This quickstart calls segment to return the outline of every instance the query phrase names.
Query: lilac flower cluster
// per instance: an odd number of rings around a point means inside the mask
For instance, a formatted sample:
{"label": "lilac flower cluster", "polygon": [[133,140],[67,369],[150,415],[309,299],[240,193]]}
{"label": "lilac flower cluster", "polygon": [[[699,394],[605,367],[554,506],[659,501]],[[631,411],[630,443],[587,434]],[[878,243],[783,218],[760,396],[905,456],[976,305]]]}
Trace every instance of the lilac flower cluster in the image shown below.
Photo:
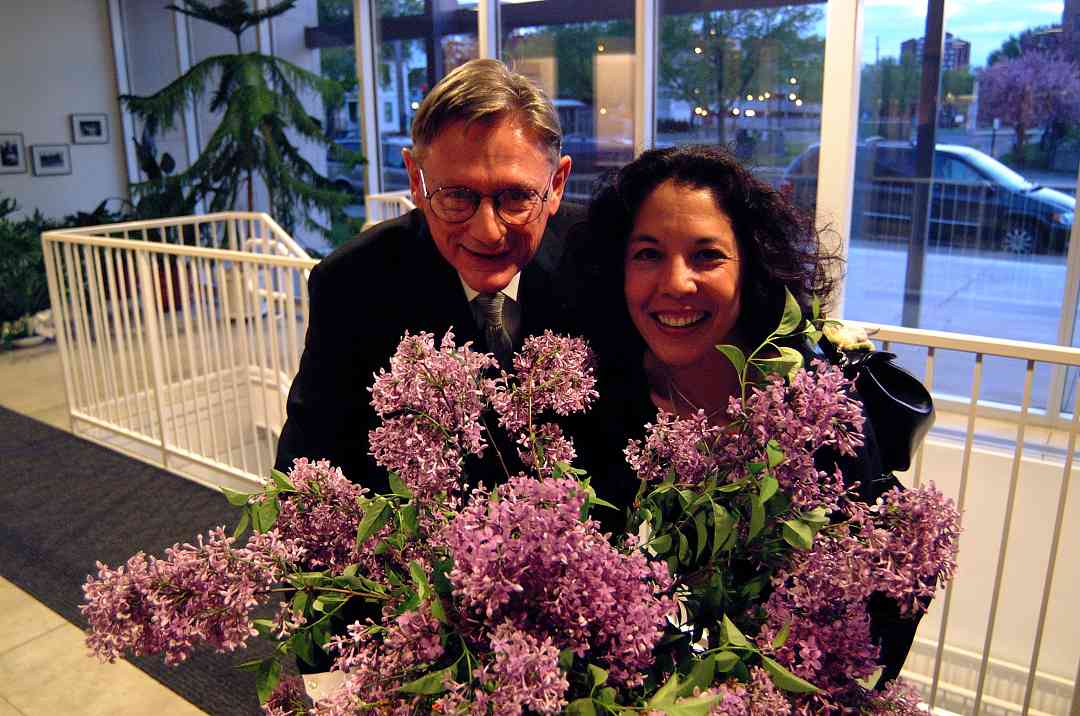
{"label": "lilac flower cluster", "polygon": [[361,562],[368,553],[356,550],[356,526],[363,516],[363,511],[357,502],[368,490],[349,481],[338,468],[331,467],[329,461],[321,460],[313,463],[304,458],[295,459],[288,476],[297,493],[282,496],[278,520],[275,524],[281,538],[297,542],[305,547],[305,563],[307,569],[326,569],[336,574],[348,565]]}
{"label": "lilac flower cluster", "polygon": [[784,460],[774,470],[774,475],[796,509],[805,510],[821,506],[836,507],[846,487],[838,470],[831,475],[817,469],[814,464],[814,453],[823,448],[831,448],[841,455],[852,455],[863,442],[862,430],[864,419],[859,402],[853,397],[851,381],[846,378],[839,367],[815,359],[810,371],[800,370],[787,386],[780,376],[772,376],[764,388],[753,388],[743,404],[733,397],[727,413],[738,428],[729,439],[720,441],[718,459],[738,476],[748,469],[749,463],[766,461],[766,445],[773,440],[784,454]]}
{"label": "lilac flower cluster", "polygon": [[576,456],[576,450],[571,439],[563,433],[562,429],[556,423],[543,423],[535,431],[536,446],[528,435],[523,434],[518,437],[518,452],[523,464],[531,468],[541,477],[547,477],[551,475],[557,463],[572,463]]}
{"label": "lilac flower cluster", "polygon": [[90,624],[87,646],[101,659],[113,661],[124,652],[134,655],[163,654],[167,664],[183,662],[201,641],[220,651],[231,651],[245,645],[248,638],[256,634],[249,614],[256,605],[265,601],[270,587],[280,579],[285,569],[303,558],[303,549],[291,541],[281,539],[276,531],[253,535],[244,548],[233,547],[234,540],[217,527],[193,544],[175,545],[167,550],[163,560],[137,553],[116,570],[98,562],[98,578],[89,577],[83,587],[86,602],[79,608]]}
{"label": "lilac flower cluster", "polygon": [[465,684],[453,683],[448,694],[437,701],[433,708],[436,712],[466,716],[519,716],[523,713],[547,715],[559,713],[566,704],[564,696],[569,686],[568,680],[558,663],[559,653],[550,636],[542,640],[514,627],[510,622],[503,622],[493,631],[490,641],[492,660],[474,671],[473,677],[485,688],[475,690],[471,695],[467,694]]}
{"label": "lilac flower cluster", "polygon": [[720,428],[710,425],[703,410],[687,418],[681,418],[663,411],[658,412],[656,423],[646,425],[647,436],[643,441],[631,440],[624,452],[628,463],[640,479],[652,482],[662,481],[670,470],[674,472],[676,485],[693,486],[702,482],[708,474],[718,466],[711,449],[721,432]]}
{"label": "lilac flower cluster", "polygon": [[313,713],[319,716],[349,716],[360,713],[400,716],[416,713],[416,706],[425,697],[397,691],[402,685],[423,674],[423,668],[441,657],[444,651],[441,641],[438,622],[431,613],[429,605],[423,603],[419,608],[395,615],[388,609],[383,617],[384,627],[356,622],[350,626],[348,635],[333,637],[328,645],[331,651],[339,654],[332,667],[348,674],[343,686],[330,696],[318,702]]}
{"label": "lilac flower cluster", "polygon": [[593,366],[593,354],[583,339],[556,335],[549,330],[540,335],[526,338],[521,349],[513,358],[514,377],[503,376],[499,382],[499,389],[493,398],[493,404],[499,415],[500,424],[510,432],[518,432],[533,427],[535,417],[548,410],[560,416],[585,411],[598,396]]}
{"label": "lilac flower cluster", "polygon": [[951,580],[956,570],[960,527],[959,516],[952,501],[937,490],[932,482],[918,489],[903,491],[895,488],[887,493],[871,508],[877,554],[875,565],[876,588],[896,600],[902,614],[925,609],[925,603],[933,597],[938,585]]}
{"label": "lilac flower cluster", "polygon": [[484,372],[497,364],[491,356],[455,346],[452,332],[447,332],[437,349],[432,334],[405,335],[390,362],[390,371],[381,370],[371,388],[372,404],[384,423],[370,433],[371,451],[379,465],[399,474],[418,499],[431,499],[440,494],[453,494],[458,488],[464,454],[481,454],[486,447],[480,414],[495,391],[494,381],[483,377]]}
{"label": "lilac flower cluster", "polygon": [[810,551],[798,555],[786,570],[774,578],[774,589],[764,606],[768,619],[759,634],[758,645],[769,645],[786,625],[789,630],[789,636],[782,646],[772,650],[775,658],[796,674],[826,691],[815,697],[824,711],[834,705],[830,698],[858,686],[852,680],[869,677],[877,668],[880,650],[872,641],[866,601],[874,589],[871,566],[863,557],[865,547],[852,535],[844,533],[834,538],[818,538]]}
{"label": "lilac flower cluster", "polygon": [[[826,690],[809,701],[823,709],[864,702],[868,695],[852,679],[866,678],[878,668],[879,648],[872,644],[866,602],[872,593],[880,592],[897,601],[903,614],[925,609],[938,584],[950,578],[955,570],[960,517],[949,501],[930,484],[910,491],[891,490],[873,508],[859,502],[846,502],[847,521],[819,535],[810,551],[796,554],[785,571],[774,577],[774,589],[764,607],[768,617],[759,634],[759,643],[769,643],[787,625],[790,631],[787,641],[773,652],[776,659],[800,676]],[[899,694],[895,700],[901,709],[906,701]]]}
{"label": "lilac flower cluster", "polygon": [[308,696],[302,678],[294,676],[290,676],[281,679],[269,698],[262,706],[265,716],[293,716],[307,714],[312,705],[311,700]]}
{"label": "lilac flower cluster", "polygon": [[459,610],[478,635],[489,623],[509,622],[515,627],[541,638],[551,635],[557,648],[569,648],[608,667],[613,683],[639,684],[653,659],[652,648],[663,633],[664,620],[674,607],[667,593],[672,583],[664,563],[649,563],[640,551],[623,555],[609,543],[593,520],[580,520],[585,494],[579,483],[571,479],[535,480],[519,475],[497,489],[492,496],[478,489],[460,514],[449,524],[446,540],[455,561],[449,576]]}
{"label": "lilac flower cluster", "polygon": [[760,667],[752,667],[750,671],[750,681],[745,684],[733,679],[719,686],[714,692],[722,698],[710,709],[710,716],[789,716],[791,712],[791,705],[785,695],[774,684],[766,672]]}

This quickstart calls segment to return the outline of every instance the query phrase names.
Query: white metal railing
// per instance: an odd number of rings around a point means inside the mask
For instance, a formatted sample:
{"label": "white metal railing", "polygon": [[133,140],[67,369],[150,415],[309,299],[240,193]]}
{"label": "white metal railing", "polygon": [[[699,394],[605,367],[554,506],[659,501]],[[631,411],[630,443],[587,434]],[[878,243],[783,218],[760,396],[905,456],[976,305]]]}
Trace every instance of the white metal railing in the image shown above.
{"label": "white metal railing", "polygon": [[[42,234],[46,263],[73,429],[78,433],[196,480],[216,485],[261,479],[272,463],[289,383],[297,368],[308,316],[307,274],[315,264],[264,214],[226,214],[55,231]],[[1032,407],[1032,385],[1036,370],[1078,371],[1079,349],[888,326],[870,327],[886,348],[922,351],[922,379],[933,389],[935,363],[944,352],[966,354],[971,362],[970,395],[939,398],[939,421],[904,480],[916,484],[932,479],[965,512],[958,577],[925,617],[903,674],[922,688],[931,707],[958,713],[1080,715],[1077,668],[1080,657],[1080,619],[1071,607],[1073,585],[1080,584],[1080,560],[1060,558],[1080,548],[1080,509],[1068,499],[1080,414],[1041,423]],[[1018,405],[987,412],[980,397],[986,361],[1014,360],[1024,396]],[[368,198],[404,208],[397,196]]]}
{"label": "white metal railing", "polygon": [[416,208],[411,199],[411,193],[407,190],[368,194],[365,198],[365,228],[380,222],[398,217]]}
{"label": "white metal railing", "polygon": [[233,212],[191,217],[50,231],[41,236],[73,432],[212,486],[261,479],[273,464],[288,388],[297,369],[308,315],[307,275],[316,262],[307,256],[295,241],[265,214]]}
{"label": "white metal railing", "polygon": [[[958,576],[925,617],[903,675],[920,685],[931,708],[938,706],[960,713],[1080,714],[1080,638],[1080,618],[1072,609],[1073,589],[1080,581],[1080,561],[1059,558],[1080,548],[1079,511],[1069,498],[1080,410],[1046,428],[1032,419],[1032,388],[1036,370],[1047,367],[1063,370],[1080,368],[1080,349],[925,330],[864,324],[887,350],[903,344],[924,352],[923,381],[933,389],[935,363],[941,352],[965,353],[971,360],[970,395],[937,400],[939,425],[919,452],[908,478],[916,485],[930,479],[955,499],[964,516]],[[995,358],[1013,359],[1024,393],[1019,405],[986,413],[980,406],[984,363]]]}

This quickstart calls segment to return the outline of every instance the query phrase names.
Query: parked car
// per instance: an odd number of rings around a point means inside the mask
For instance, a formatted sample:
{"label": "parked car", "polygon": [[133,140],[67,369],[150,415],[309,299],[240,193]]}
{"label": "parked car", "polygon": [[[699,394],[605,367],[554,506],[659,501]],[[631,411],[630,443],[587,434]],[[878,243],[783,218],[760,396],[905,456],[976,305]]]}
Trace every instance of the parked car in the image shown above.
{"label": "parked car", "polygon": [[[412,147],[411,137],[396,135],[383,135],[381,145],[384,191],[408,188],[408,176],[401,153],[402,148]],[[365,190],[365,166],[357,165],[350,169],[345,163],[328,158],[327,165],[327,176],[334,183],[336,188],[354,195],[362,200]],[[362,149],[358,132],[349,132],[334,139],[335,144],[349,151],[358,152]],[[373,162],[374,158],[369,156],[368,160]]]}
{"label": "parked car", "polygon": [[[936,247],[1062,255],[1066,253],[1075,213],[1075,199],[1060,191],[1035,184],[993,158],[973,148],[960,145],[936,144],[931,180],[916,178],[915,147],[908,143],[869,140],[857,145],[852,239],[909,241],[916,185],[929,181],[931,186],[929,246]],[[801,206],[812,209],[816,202],[819,147],[814,144],[788,165],[779,188]]]}

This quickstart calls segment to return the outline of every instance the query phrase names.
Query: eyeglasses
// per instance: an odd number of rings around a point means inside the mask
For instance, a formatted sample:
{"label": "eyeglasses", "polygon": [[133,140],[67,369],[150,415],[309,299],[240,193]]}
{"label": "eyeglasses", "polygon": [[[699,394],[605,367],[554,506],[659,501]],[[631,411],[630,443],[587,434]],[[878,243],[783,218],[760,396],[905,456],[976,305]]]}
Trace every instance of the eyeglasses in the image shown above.
{"label": "eyeglasses", "polygon": [[491,197],[495,212],[502,221],[509,225],[522,226],[535,221],[540,215],[550,193],[550,186],[554,173],[549,178],[545,186],[549,187],[542,195],[534,190],[525,188],[506,188],[490,194],[483,194],[466,187],[459,186],[441,187],[428,193],[422,168],[418,167],[424,194],[434,214],[440,219],[448,223],[464,223],[473,217],[485,197]]}

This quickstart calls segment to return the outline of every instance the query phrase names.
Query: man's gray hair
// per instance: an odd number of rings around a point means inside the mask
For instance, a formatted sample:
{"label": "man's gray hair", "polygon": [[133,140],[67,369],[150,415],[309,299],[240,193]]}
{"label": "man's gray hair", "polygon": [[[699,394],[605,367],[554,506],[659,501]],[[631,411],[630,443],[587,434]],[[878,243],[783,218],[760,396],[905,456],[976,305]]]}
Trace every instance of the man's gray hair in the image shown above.
{"label": "man's gray hair", "polygon": [[422,101],[412,123],[413,152],[419,159],[441,130],[454,123],[492,122],[505,117],[518,121],[533,134],[540,145],[548,150],[553,162],[557,162],[560,155],[562,132],[557,113],[551,101],[539,87],[523,75],[513,72],[502,62],[494,59],[474,59],[456,68],[445,76]]}

